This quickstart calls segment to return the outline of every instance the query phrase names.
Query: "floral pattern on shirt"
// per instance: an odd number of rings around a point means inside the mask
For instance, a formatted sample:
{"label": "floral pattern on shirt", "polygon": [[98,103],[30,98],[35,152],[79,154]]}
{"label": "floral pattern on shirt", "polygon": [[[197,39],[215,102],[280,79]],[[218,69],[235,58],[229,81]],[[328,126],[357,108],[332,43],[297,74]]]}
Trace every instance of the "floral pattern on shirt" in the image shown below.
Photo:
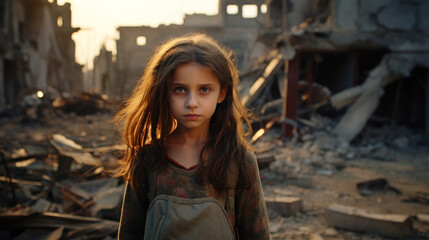
{"label": "floral pattern on shirt", "polygon": [[[270,239],[268,224],[268,219],[257,162],[254,154],[249,153],[247,158],[248,170],[247,174],[251,174],[252,183],[250,187],[240,191],[236,191],[234,203],[235,211],[227,211],[232,226],[236,228],[238,234],[240,239]],[[196,169],[188,170],[180,168],[173,164],[169,164],[167,168],[158,171],[156,181],[156,195],[170,195],[182,198],[187,198],[191,199],[208,197],[216,199],[225,207],[227,199],[227,192],[217,192],[212,184],[201,185],[196,182],[195,175]],[[137,194],[128,184],[124,193],[124,199],[119,230],[118,239],[143,239],[144,234],[145,216],[148,209],[147,190],[144,194]],[[139,198],[138,196],[144,196]]]}

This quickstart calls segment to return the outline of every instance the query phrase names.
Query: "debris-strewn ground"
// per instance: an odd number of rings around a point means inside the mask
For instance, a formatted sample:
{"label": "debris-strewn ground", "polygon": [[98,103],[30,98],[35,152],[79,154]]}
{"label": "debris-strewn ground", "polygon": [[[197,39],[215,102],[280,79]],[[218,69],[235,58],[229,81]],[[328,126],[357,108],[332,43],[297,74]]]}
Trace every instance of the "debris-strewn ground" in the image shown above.
{"label": "debris-strewn ground", "polygon": [[[266,198],[287,197],[302,200],[302,210],[290,216],[283,215],[278,211],[269,206],[270,226],[273,239],[390,239],[379,234],[361,233],[337,227],[326,220],[326,209],[334,203],[378,214],[401,214],[410,216],[413,223],[412,235],[404,239],[429,239],[429,223],[423,219],[429,212],[429,150],[422,134],[403,127],[386,125],[379,127],[367,126],[354,142],[347,144],[331,136],[332,123],[330,119],[314,115],[307,127],[301,127],[298,135],[291,139],[282,138],[280,126],[275,126],[254,143],[258,159],[271,159],[270,164],[261,165],[261,174]],[[115,161],[115,151],[121,142],[109,120],[113,112],[101,112],[80,116],[55,110],[49,117],[33,120],[11,117],[0,119],[0,149],[8,160],[35,154],[36,158],[30,163],[23,161],[8,164],[11,178],[30,181],[27,183],[19,182],[14,184],[18,205],[13,205],[13,198],[4,165],[0,169],[0,188],[2,192],[0,223],[0,239],[24,239],[27,235],[59,236],[54,239],[115,239],[114,227],[117,223],[119,200],[121,193],[121,182],[111,182],[100,166],[105,167]],[[26,216],[35,212],[43,213],[50,212],[61,213],[63,226],[52,225],[45,214],[42,219],[50,224],[48,229],[35,225],[12,224],[11,216]],[[88,219],[70,219],[68,213],[99,220],[90,229],[79,226],[76,222],[87,224]],[[90,166],[77,162],[82,155],[88,153],[95,159],[98,165]],[[59,175],[58,168],[67,157],[74,159],[67,172]],[[374,179],[373,185],[357,185]],[[66,191],[76,194],[69,198],[64,197]],[[46,154],[41,162],[37,154]],[[69,202],[71,198],[81,201],[80,203]],[[109,187],[98,186],[97,182]],[[42,167],[35,167],[39,161]],[[58,143],[64,144],[61,148]]]}
{"label": "debris-strewn ground", "polygon": [[[375,127],[370,124],[352,144],[348,144],[332,136],[329,132],[333,123],[328,119],[315,116],[314,122],[324,122],[292,140],[283,141],[278,133],[280,129],[273,129],[256,144],[256,150],[262,152],[258,155],[274,155],[276,160],[267,168],[261,170],[266,196],[282,196],[297,197],[303,200],[303,211],[298,213],[294,216],[285,217],[269,209],[271,220],[271,226],[274,239],[388,239],[384,236],[362,233],[337,228],[325,220],[326,208],[334,204],[353,207],[377,214],[402,214],[411,218],[413,222],[413,231],[406,239],[429,239],[429,224],[422,219],[418,220],[417,216],[429,213],[428,197],[429,193],[429,153],[424,136],[404,127],[395,127],[387,124],[381,127]],[[368,188],[358,189],[358,183],[362,183],[372,180],[373,186],[367,185]],[[353,224],[358,229],[362,221],[358,221]]]}

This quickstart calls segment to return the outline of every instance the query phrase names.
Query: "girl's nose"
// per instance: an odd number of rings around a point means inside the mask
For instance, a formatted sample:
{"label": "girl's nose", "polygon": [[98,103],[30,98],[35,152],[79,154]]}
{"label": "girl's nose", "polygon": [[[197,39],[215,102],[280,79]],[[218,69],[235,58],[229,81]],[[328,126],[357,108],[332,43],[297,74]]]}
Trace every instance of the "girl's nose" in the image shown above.
{"label": "girl's nose", "polygon": [[186,103],[186,107],[189,108],[194,108],[198,106],[197,100],[195,94],[191,93],[190,93],[187,98]]}

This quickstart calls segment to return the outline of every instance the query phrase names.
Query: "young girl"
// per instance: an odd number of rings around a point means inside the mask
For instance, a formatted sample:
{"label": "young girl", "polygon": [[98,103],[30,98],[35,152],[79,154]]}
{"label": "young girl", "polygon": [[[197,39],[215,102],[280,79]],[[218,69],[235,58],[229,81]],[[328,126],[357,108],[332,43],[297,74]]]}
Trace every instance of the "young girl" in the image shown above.
{"label": "young girl", "polygon": [[204,34],[189,34],[164,43],[156,49],[147,64],[143,75],[124,107],[116,117],[117,122],[124,123],[123,138],[128,147],[120,164],[118,176],[124,177],[127,183],[124,194],[118,239],[164,239],[169,237],[175,239],[269,239],[268,220],[256,158],[246,141],[243,123],[247,123],[249,127],[248,114],[239,99],[236,86],[239,80],[235,64],[229,52],[210,37]]}

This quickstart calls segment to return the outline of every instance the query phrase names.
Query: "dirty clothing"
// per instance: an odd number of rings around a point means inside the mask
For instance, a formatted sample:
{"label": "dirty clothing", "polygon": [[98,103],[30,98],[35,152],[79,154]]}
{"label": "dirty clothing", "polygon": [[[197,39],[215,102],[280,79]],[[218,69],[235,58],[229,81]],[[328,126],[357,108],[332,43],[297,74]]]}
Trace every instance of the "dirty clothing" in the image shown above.
{"label": "dirty clothing", "polygon": [[[246,173],[251,175],[252,183],[250,187],[239,191],[235,191],[234,207],[224,207],[229,204],[227,192],[220,192],[215,189],[212,184],[208,183],[204,185],[197,183],[195,173],[197,168],[187,170],[170,161],[167,168],[157,170],[156,181],[156,193],[154,197],[162,195],[185,199],[194,199],[209,198],[213,199],[225,208],[227,217],[239,239],[270,239],[268,225],[268,219],[256,157],[254,154],[249,152],[247,155],[248,173]],[[145,234],[146,216],[150,204],[148,198],[149,189],[144,189],[143,194],[137,193],[128,183],[127,185],[124,194],[121,218],[119,228],[118,239],[143,239]]]}

